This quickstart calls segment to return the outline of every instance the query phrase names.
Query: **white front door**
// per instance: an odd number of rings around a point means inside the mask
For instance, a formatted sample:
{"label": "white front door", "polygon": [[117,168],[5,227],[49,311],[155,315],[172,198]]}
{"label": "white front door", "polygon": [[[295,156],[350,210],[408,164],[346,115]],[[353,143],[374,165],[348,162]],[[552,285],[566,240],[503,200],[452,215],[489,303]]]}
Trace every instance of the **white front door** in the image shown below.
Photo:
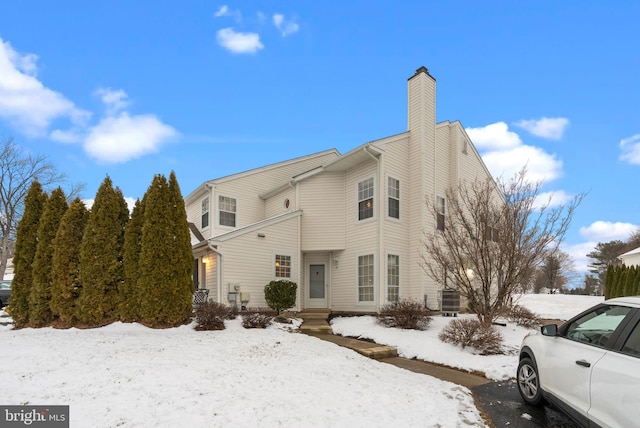
{"label": "white front door", "polygon": [[307,296],[307,308],[327,308],[327,295],[326,272],[326,265],[323,263],[308,264],[308,276],[306,298]]}

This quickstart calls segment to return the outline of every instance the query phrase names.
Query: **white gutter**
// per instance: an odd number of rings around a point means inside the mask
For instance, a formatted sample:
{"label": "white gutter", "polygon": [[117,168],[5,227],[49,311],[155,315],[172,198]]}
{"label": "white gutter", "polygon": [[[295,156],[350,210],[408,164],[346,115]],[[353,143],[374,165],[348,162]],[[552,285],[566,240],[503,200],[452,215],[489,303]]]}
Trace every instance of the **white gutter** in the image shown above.
{"label": "white gutter", "polygon": [[369,144],[362,149],[377,162],[378,188],[378,217],[377,222],[378,226],[377,245],[378,275],[377,273],[378,283],[378,304],[383,303],[383,285],[380,283],[383,277],[383,263],[382,256],[383,250],[382,246],[383,238],[382,240],[383,232],[382,224],[384,213],[383,209],[384,205],[383,200],[382,165],[381,160],[368,150]]}

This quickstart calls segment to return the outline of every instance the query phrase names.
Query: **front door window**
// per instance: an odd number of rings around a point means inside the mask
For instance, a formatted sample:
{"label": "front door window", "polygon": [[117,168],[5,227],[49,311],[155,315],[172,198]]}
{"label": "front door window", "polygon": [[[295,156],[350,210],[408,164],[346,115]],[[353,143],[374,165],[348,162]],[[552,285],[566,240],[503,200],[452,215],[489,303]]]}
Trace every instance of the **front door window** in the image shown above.
{"label": "front door window", "polygon": [[325,299],[325,266],[321,264],[319,265],[310,265],[310,276],[309,283],[310,287],[309,292],[309,297],[312,299]]}

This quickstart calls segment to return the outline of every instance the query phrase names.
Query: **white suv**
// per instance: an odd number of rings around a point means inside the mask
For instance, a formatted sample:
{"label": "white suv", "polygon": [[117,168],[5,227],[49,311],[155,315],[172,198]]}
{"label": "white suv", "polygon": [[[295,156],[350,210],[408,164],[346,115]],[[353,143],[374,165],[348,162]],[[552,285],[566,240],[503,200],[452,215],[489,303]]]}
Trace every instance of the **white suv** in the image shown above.
{"label": "white suv", "polygon": [[540,333],[533,333],[524,338],[521,346],[517,374],[518,389],[524,401],[532,405],[541,405],[544,399],[554,404],[583,426],[595,427],[640,427],[640,296],[610,299],[576,316],[559,327],[555,324],[543,326]]}

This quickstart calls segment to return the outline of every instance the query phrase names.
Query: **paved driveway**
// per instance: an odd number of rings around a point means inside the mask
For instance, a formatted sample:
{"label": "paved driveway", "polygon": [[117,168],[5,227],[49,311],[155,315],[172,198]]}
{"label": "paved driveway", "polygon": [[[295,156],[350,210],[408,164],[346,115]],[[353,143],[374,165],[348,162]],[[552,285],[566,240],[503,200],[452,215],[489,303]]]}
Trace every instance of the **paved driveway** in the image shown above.
{"label": "paved driveway", "polygon": [[580,428],[572,420],[553,406],[547,405],[538,408],[527,405],[522,400],[518,392],[516,383],[512,381],[506,382],[494,382],[471,388],[479,406],[489,417],[496,428],[539,428]]}

